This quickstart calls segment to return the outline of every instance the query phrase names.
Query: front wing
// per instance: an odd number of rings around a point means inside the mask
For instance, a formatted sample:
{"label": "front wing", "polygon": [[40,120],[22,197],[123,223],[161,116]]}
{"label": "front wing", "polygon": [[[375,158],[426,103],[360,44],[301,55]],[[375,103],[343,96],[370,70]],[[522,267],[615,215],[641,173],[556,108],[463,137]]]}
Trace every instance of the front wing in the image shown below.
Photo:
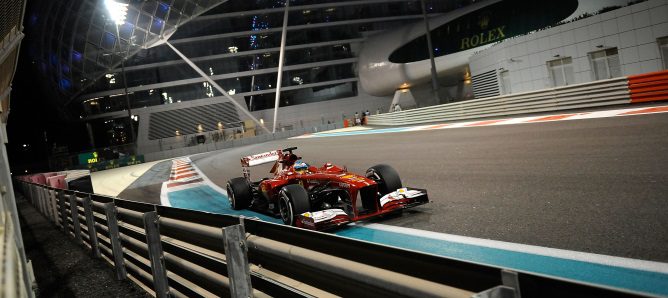
{"label": "front wing", "polygon": [[380,209],[363,215],[355,216],[349,216],[343,209],[329,209],[311,212],[306,212],[298,215],[296,225],[303,228],[315,230],[324,230],[333,229],[355,221],[373,218],[379,216],[401,210],[418,206],[429,202],[427,191],[423,189],[409,188],[402,188],[380,197]]}

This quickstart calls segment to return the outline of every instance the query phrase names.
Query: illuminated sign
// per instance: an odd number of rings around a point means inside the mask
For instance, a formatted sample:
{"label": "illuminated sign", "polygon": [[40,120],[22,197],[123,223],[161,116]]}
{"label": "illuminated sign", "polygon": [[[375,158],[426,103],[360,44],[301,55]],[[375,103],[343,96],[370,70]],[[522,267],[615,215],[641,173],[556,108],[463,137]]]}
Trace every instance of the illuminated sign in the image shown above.
{"label": "illuminated sign", "polygon": [[494,28],[486,32],[482,32],[472,36],[463,38],[461,39],[461,43],[460,50],[464,50],[487,44],[496,41],[500,40],[505,38],[506,36],[504,32],[505,26],[499,26],[501,27]]}
{"label": "illuminated sign", "polygon": [[83,153],[78,155],[79,164],[82,165],[84,165],[96,163],[99,161],[97,152],[89,152],[87,153]]}

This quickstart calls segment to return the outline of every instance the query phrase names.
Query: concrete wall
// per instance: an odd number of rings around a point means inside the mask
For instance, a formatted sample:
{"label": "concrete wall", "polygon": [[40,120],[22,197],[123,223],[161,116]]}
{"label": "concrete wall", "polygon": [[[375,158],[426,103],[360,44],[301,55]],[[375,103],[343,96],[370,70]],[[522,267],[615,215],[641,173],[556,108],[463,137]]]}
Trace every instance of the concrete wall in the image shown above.
{"label": "concrete wall", "polygon": [[[277,131],[290,130],[313,131],[315,127],[323,126],[329,123],[341,126],[344,114],[346,118],[352,118],[355,112],[360,112],[367,110],[374,114],[379,107],[382,112],[387,112],[393,97],[377,97],[366,94],[360,89],[358,96],[340,99],[282,107],[278,111]],[[147,154],[161,151],[174,150],[185,147],[193,135],[183,135],[157,140],[148,140],[148,131],[150,114],[161,111],[214,104],[226,101],[221,96],[216,98],[204,99],[133,110],[133,113],[139,115],[139,121],[137,138],[138,142],[138,154]],[[202,150],[195,153],[210,151],[232,146],[231,145],[213,144],[211,134],[218,131],[206,132],[202,133],[207,137],[207,144],[195,146]],[[273,123],[273,109],[255,111],[251,113],[258,119],[263,119],[266,127],[271,131]],[[251,119],[240,111],[239,116],[242,121]],[[225,130],[228,135],[232,134],[232,130]],[[238,101],[244,103],[243,98]],[[175,156],[182,156],[175,153]]]}
{"label": "concrete wall", "polygon": [[504,69],[509,71],[512,93],[523,92],[553,87],[548,73],[547,62],[559,58],[572,57],[575,83],[584,83],[594,80],[588,53],[608,48],[617,47],[623,76],[662,70],[662,65],[657,38],[668,36],[668,0],[651,0],[584,19],[501,42],[470,57],[469,62],[472,76],[489,71]]}

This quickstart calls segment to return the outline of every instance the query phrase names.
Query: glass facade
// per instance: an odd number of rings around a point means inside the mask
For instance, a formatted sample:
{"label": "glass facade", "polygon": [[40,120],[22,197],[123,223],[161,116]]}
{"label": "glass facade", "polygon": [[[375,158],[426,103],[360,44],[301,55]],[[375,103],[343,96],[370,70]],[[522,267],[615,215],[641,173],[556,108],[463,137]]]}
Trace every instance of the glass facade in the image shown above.
{"label": "glass facade", "polygon": [[[292,1],[290,5],[280,105],[285,106],[357,96],[356,51],[366,34],[421,20],[420,1],[390,1],[382,3],[371,1]],[[205,13],[179,28],[170,39],[171,43],[221,86],[231,94],[243,97],[250,111],[274,108],[276,85],[285,1],[248,1],[230,0]],[[125,62],[125,69],[132,109],[223,96],[211,86],[165,45],[138,51]],[[109,70],[74,98],[72,105],[78,104],[83,117],[126,109],[122,78],[120,66]],[[429,13],[441,13],[468,4],[473,1],[427,1]]]}
{"label": "glass facade", "polygon": [[111,18],[104,1],[94,0],[72,0],[50,1],[43,0],[34,6],[34,10],[29,12],[28,31],[36,37],[30,48],[30,54],[34,57],[52,89],[58,92],[58,99],[65,103],[69,102],[81,92],[101,78],[111,69],[119,65],[124,57],[129,57],[154,44],[162,37],[169,36],[180,26],[215,6],[220,4],[221,0],[154,0],[125,2],[127,6],[127,15],[124,21],[116,21]]}
{"label": "glass facade", "polygon": [[[127,1],[129,9],[126,21],[118,26],[111,20],[102,1],[93,0],[75,1],[44,1],[32,14],[30,27],[44,37],[31,49],[53,88],[59,91],[60,104],[65,105],[73,117],[78,118],[126,110],[123,73],[126,79],[131,109],[223,96],[165,45],[152,46],[160,35],[169,36],[169,41],[229,93],[244,99],[250,111],[274,108],[285,1],[249,0],[169,0]],[[280,105],[285,106],[357,96],[357,51],[367,35],[422,20],[420,1],[314,1],[296,0],[290,2]],[[428,13],[439,14],[471,4],[474,0],[446,1],[426,1]],[[120,62],[126,56],[123,69]]]}

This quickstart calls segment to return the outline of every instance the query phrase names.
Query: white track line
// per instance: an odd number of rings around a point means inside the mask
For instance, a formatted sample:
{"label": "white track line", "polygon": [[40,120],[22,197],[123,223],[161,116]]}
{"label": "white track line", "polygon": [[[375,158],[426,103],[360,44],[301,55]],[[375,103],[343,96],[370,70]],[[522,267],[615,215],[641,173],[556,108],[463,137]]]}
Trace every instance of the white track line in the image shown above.
{"label": "white track line", "polygon": [[364,224],[363,227],[379,230],[404,234],[439,240],[505,250],[525,253],[559,258],[618,267],[668,274],[668,263],[656,262],[604,255],[537,246],[521,244],[492,240],[440,233],[409,228],[379,224]]}

